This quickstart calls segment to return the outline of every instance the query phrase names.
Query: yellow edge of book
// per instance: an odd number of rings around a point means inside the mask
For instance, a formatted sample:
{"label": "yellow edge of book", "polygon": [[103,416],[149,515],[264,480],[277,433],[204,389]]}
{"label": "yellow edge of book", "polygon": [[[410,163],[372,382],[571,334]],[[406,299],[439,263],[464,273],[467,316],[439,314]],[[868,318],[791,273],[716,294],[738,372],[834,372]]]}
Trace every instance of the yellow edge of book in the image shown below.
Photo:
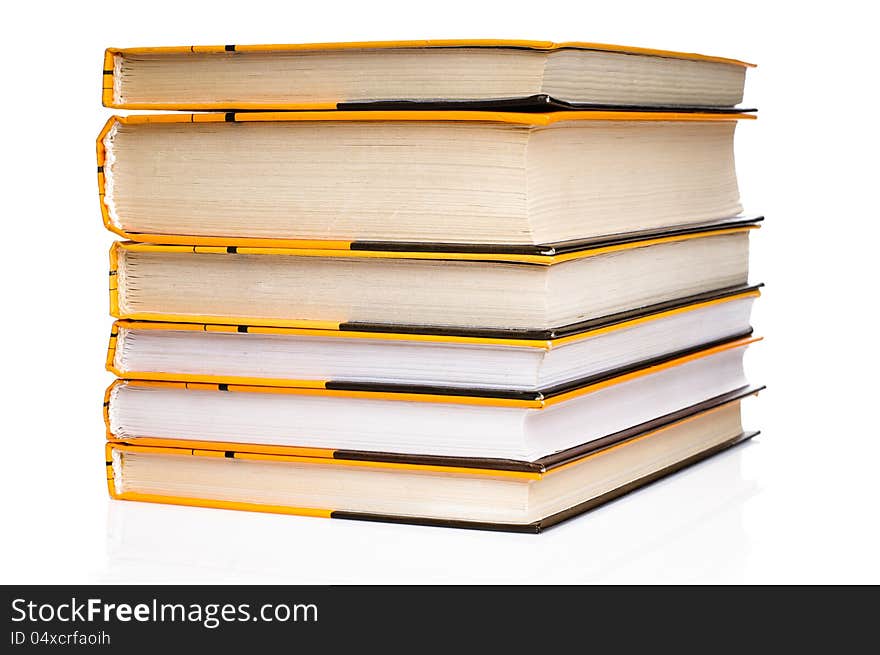
{"label": "yellow edge of book", "polygon": [[[355,467],[429,472],[531,481],[539,480],[590,458],[594,458],[666,431],[670,428],[720,410],[731,403],[726,403],[717,407],[679,420],[552,468],[541,471],[515,471],[492,469],[340,459],[334,459],[332,450],[319,454],[304,454],[302,449],[253,445],[223,444],[177,440],[139,440],[135,443],[111,441],[105,445],[105,461],[108,492],[113,499],[173,504],[202,507],[312,516],[330,518],[334,509],[305,508],[149,494],[134,492],[117,492],[112,464],[112,454],[114,450],[122,453],[131,452],[187,456],[219,457],[236,459],[302,463],[329,466]],[[242,445],[246,450],[238,450]]]}
{"label": "yellow edge of book", "polygon": [[390,462],[348,459],[335,459],[332,455],[333,451],[329,451],[328,456],[305,456],[297,454],[290,454],[254,452],[255,448],[249,448],[249,451],[234,451],[227,445],[223,450],[205,448],[167,445],[159,446],[133,445],[124,441],[110,442],[106,445],[122,452],[149,453],[224,458],[258,461],[275,461],[318,465],[393,470],[413,470],[425,472],[435,472],[493,477],[534,480],[540,479],[543,474],[537,471],[517,471],[441,465]]}
{"label": "yellow edge of book", "polygon": [[105,68],[112,68],[106,63],[112,63],[112,57],[117,54],[170,54],[240,52],[266,52],[326,50],[406,48],[445,47],[501,47],[524,48],[539,50],[580,49],[637,54],[733,64],[748,67],[755,67],[755,64],[735,59],[700,54],[630,46],[577,41],[559,42],[536,40],[504,39],[434,39],[430,40],[403,40],[290,44],[214,45],[202,45],[120,48],[110,47],[105,50]]}
{"label": "yellow edge of book", "polygon": [[[316,242],[291,240],[277,240],[273,246],[233,245],[243,240],[231,238],[224,240],[228,245],[186,245],[174,243],[155,244],[132,241],[115,242],[111,248],[111,264],[118,259],[118,250],[149,252],[211,254],[231,254],[228,247],[235,247],[235,255],[269,255],[315,257],[441,260],[504,262],[549,265],[636,248],[699,238],[738,233],[761,228],[758,223],[718,229],[707,229],[696,232],[668,235],[603,246],[589,247],[582,250],[550,255],[484,252],[441,252],[374,250],[349,250],[351,242],[343,242],[321,243],[322,247],[311,247]],[[198,237],[155,236],[159,240],[197,240]],[[121,233],[112,227],[108,227],[112,232]],[[136,235],[142,238],[146,235]]]}
{"label": "yellow edge of book", "polygon": [[99,141],[115,122],[123,124],[257,122],[314,122],[318,121],[363,122],[413,121],[418,122],[496,122],[520,125],[543,126],[569,121],[630,121],[725,122],[741,120],[756,120],[758,116],[748,113],[714,113],[662,111],[621,111],[617,110],[536,112],[518,112],[459,110],[369,110],[329,111],[301,111],[297,112],[279,111],[145,114],[115,115],[110,117],[99,135]]}
{"label": "yellow edge of book", "polygon": [[[761,296],[760,290],[752,289],[745,292],[695,303],[589,330],[580,333],[554,339],[525,339],[389,332],[378,332],[347,330],[333,329],[320,329],[261,326],[247,326],[247,334],[253,334],[364,339],[398,341],[411,341],[521,347],[549,350],[567,344],[644,324],[656,320],[749,297],[756,298]],[[121,319],[114,322],[109,341],[106,362],[106,369],[118,376],[149,380],[172,379],[169,374],[141,371],[120,372],[113,364],[119,329],[191,331],[205,332],[238,333],[241,324],[155,322]],[[271,380],[270,386],[283,385],[285,381],[276,379],[264,379],[254,383],[252,378],[225,378],[221,380],[215,376],[190,375],[173,378],[182,381],[207,382],[234,382],[244,384],[266,384],[265,380]]]}
{"label": "yellow edge of book", "polygon": [[122,384],[145,387],[176,388],[211,391],[220,391],[233,392],[318,396],[473,405],[536,409],[541,409],[612,386],[732,349],[739,348],[760,341],[764,337],[749,337],[739,339],[627,373],[547,398],[523,399],[500,398],[432,393],[349,390],[326,388],[328,381],[314,380],[284,380],[285,386],[280,386],[277,380],[248,379],[249,383],[223,382],[194,382],[181,380],[182,376],[176,376],[174,380],[158,379],[117,379],[105,390],[104,417],[108,434],[112,434],[109,416],[109,400],[113,389]]}

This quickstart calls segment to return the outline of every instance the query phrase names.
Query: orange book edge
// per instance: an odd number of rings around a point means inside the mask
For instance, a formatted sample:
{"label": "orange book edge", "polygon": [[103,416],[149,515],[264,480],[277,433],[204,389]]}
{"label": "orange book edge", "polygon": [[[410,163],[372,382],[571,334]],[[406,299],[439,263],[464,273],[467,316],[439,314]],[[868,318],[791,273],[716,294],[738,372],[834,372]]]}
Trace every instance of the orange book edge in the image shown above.
{"label": "orange book edge", "polygon": [[[760,224],[749,224],[653,237],[602,246],[587,247],[581,250],[549,255],[506,253],[402,251],[370,250],[349,250],[348,243],[336,242],[329,246],[313,247],[314,242],[290,240],[275,242],[284,245],[260,246],[187,245],[172,243],[143,243],[139,241],[117,241],[112,244],[110,252],[111,266],[111,276],[117,270],[119,251],[209,254],[266,255],[309,257],[440,260],[531,264],[545,266],[648,246],[684,241],[692,239],[742,233],[761,228]],[[190,239],[193,237],[177,237],[153,235],[158,239]],[[124,236],[115,226],[108,225],[105,217],[105,223],[111,231]],[[239,242],[243,239],[224,239],[228,242]],[[142,234],[138,238],[147,236]]]}

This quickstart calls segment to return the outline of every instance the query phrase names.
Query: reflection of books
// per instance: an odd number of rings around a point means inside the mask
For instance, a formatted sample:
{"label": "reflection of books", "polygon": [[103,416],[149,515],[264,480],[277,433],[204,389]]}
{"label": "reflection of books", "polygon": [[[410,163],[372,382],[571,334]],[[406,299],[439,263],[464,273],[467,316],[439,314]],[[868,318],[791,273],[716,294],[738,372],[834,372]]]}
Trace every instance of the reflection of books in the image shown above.
{"label": "reflection of books", "polygon": [[[635,494],[590,515],[590,536],[598,540],[604,552],[611,553],[617,538],[603,536],[620,524],[625,524],[629,530],[638,531],[637,546],[618,545],[617,556],[609,556],[601,566],[595,565],[583,570],[583,577],[572,575],[571,582],[646,583],[729,582],[742,579],[750,548],[750,539],[743,522],[744,509],[759,490],[757,483],[743,475],[742,464],[752,450],[760,448],[760,442],[748,443],[653,485],[643,493]],[[560,571],[558,582],[564,582],[564,573]],[[577,527],[579,522],[568,523]]]}
{"label": "reflection of books", "polygon": [[[448,531],[341,521],[291,521],[282,516],[244,512],[223,512],[137,503],[109,503],[106,567],[102,582],[202,583],[207,582],[332,584],[353,583],[508,583],[667,582],[671,581],[722,582],[737,578],[749,550],[749,539],[741,521],[744,508],[757,491],[757,484],[743,475],[742,462],[760,443],[748,442],[548,532],[537,540],[488,532]],[[444,554],[424,557],[425,552]]]}

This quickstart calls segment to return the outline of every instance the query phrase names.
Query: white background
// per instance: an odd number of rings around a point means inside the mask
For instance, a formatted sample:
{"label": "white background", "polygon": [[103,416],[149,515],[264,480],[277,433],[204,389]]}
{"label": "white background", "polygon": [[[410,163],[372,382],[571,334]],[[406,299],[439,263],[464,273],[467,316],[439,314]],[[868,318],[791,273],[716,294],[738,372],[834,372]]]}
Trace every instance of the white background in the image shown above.
{"label": "white background", "polygon": [[[878,117],[876,26],[869,3],[673,2],[340,2],[152,2],[14,3],[3,9],[3,185],[2,302],[2,526],[0,583],[131,582],[880,582],[878,523],[877,333],[878,233]],[[595,41],[709,53],[759,62],[748,75],[746,105],[761,107],[760,119],[738,129],[737,166],[746,206],[769,218],[753,239],[752,280],[769,284],[754,314],[755,327],[768,339],[753,349],[748,362],[751,379],[770,386],[748,409],[749,426],[764,430],[754,442],[539,536],[498,534],[110,502],[104,484],[102,394],[111,377],[102,370],[110,321],[107,312],[107,250],[112,239],[101,227],[96,190],[94,140],[110,111],[100,107],[102,54],[105,46],[304,42],[465,37]]]}

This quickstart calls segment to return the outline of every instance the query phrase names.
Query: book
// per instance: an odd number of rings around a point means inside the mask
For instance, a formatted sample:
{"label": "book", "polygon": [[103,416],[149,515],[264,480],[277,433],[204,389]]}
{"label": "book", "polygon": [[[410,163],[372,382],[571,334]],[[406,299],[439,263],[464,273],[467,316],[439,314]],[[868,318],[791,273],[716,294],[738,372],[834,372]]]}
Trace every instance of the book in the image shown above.
{"label": "book", "polygon": [[547,247],[611,235],[661,229],[732,217],[742,212],[734,165],[733,138],[737,121],[751,115],[668,112],[592,112],[522,113],[465,111],[302,112],[135,115],[111,118],[98,138],[98,186],[105,226],[127,239],[161,244],[333,248],[368,247],[373,243],[485,244],[524,248]]}
{"label": "book", "polygon": [[159,245],[116,242],[110,251],[110,311],[116,318],[178,322],[371,330],[373,326],[392,326],[415,333],[434,328],[514,334],[552,330],[569,331],[585,321],[662,302],[747,284],[749,232],[757,225],[748,219],[719,224],[698,231],[601,242],[583,249],[551,255],[479,252],[328,250]]}
{"label": "book", "polygon": [[[532,544],[529,539],[503,538],[504,548],[493,538],[467,539],[458,534],[438,535],[436,530],[396,529],[384,523],[325,526],[306,518],[247,521],[248,530],[219,541],[216,534],[230,534],[230,511],[193,511],[152,503],[110,502],[107,517],[107,567],[104,579],[124,580],[134,572],[161,569],[161,580],[214,583],[339,584],[366,575],[365,583],[391,584],[411,582],[413,578],[441,583],[510,583],[512,570],[522,559],[522,549],[541,549],[520,579],[549,584],[579,582],[644,581],[646,575],[659,575],[669,581],[692,574],[695,557],[720,574],[744,566],[752,542],[743,522],[743,513],[761,489],[751,473],[753,461],[766,446],[756,439],[725,450],[705,462],[688,468],[576,520],[566,521],[560,529],[566,532]],[[295,543],[299,561],[333,561],[333,567],[290,567],[290,543]],[[383,539],[382,549],[358,551],[360,556],[352,557],[352,538],[365,542]],[[316,539],[312,530],[339,527],[348,538]],[[435,549],[438,538],[444,538],[444,557],[423,557],[421,551]],[[577,543],[578,571],[572,572],[571,543]],[[390,567],[368,566],[370,562],[389,559],[396,564]],[[173,534],[175,539],[156,539],[156,533]],[[721,540],[722,549],[705,548]],[[254,543],[260,543],[259,556],[254,557]],[[247,562],[245,567],[230,566],[230,562]],[[461,565],[450,570],[451,558]]]}
{"label": "book", "polygon": [[443,463],[334,458],[332,453],[300,455],[258,452],[247,449],[226,450],[134,445],[122,442],[106,444],[107,485],[111,496],[117,499],[313,516],[535,533],[598,506],[753,437],[756,433],[743,431],[739,396],[707,405],[615,435],[610,441],[572,458],[549,460],[530,468],[493,468],[464,458]]}
{"label": "book", "polygon": [[451,334],[302,329],[238,325],[169,323],[120,320],[114,323],[108,348],[107,368],[120,378],[275,386],[313,386],[387,389],[397,387],[480,391],[501,394],[525,391],[546,395],[563,386],[579,384],[613,370],[751,335],[750,310],[760,291],[754,286],[723,290],[597,319],[566,335],[544,338],[487,337]]}
{"label": "book", "polygon": [[398,453],[412,455],[488,457],[532,461],[747,386],[743,365],[743,354],[756,337],[732,340],[703,349],[623,368],[545,393],[500,393],[398,386],[389,388],[342,385],[287,387],[132,380],[115,381],[108,389],[105,402],[108,437],[119,440],[175,441],[197,449],[204,441],[216,444],[258,444],[280,447]]}
{"label": "book", "polygon": [[730,108],[742,101],[746,70],[752,64],[722,57],[594,43],[497,40],[384,41],[380,42],[160,47],[107,49],[104,60],[102,100],[105,106],[133,109],[342,109],[386,102],[445,104],[469,103],[481,107],[545,108],[556,104],[565,107],[669,107],[694,106]]}

